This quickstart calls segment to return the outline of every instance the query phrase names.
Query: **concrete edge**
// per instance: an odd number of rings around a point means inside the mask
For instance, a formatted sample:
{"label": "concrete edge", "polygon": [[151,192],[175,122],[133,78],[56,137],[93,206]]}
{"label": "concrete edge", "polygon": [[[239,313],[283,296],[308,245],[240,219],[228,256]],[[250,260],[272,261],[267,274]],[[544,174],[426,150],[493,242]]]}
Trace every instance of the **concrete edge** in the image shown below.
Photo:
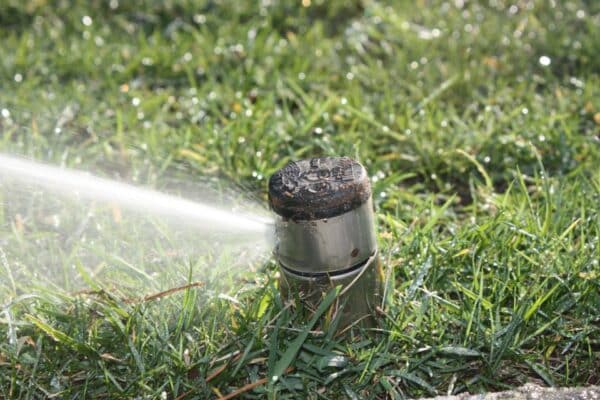
{"label": "concrete edge", "polygon": [[581,387],[569,388],[547,388],[532,384],[527,384],[519,388],[513,390],[501,392],[474,395],[466,393],[454,396],[440,396],[433,398],[422,400],[600,400],[600,386]]}

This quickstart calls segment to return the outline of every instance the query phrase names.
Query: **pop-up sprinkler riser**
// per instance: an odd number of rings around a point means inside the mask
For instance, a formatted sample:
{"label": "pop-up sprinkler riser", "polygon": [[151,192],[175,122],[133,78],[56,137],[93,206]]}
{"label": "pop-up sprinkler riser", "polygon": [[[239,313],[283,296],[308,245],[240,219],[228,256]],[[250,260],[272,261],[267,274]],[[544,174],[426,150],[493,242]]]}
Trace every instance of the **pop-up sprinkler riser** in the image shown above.
{"label": "pop-up sprinkler riser", "polygon": [[310,310],[316,309],[324,293],[337,286],[341,286],[341,295],[331,314],[340,313],[340,327],[344,328],[357,322],[362,326],[372,326],[375,308],[381,301],[381,269],[378,259],[371,190],[367,172],[361,164],[347,157],[324,157],[292,162],[274,174],[269,181],[269,204],[277,216],[275,227],[276,244],[274,252],[281,270],[281,291],[284,296],[300,298],[302,305]]}

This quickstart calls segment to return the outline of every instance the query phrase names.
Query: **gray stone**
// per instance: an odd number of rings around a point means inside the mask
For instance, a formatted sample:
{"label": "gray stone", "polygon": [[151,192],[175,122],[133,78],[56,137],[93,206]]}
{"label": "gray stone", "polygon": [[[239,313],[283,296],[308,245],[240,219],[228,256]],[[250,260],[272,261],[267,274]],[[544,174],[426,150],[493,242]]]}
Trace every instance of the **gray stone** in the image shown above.
{"label": "gray stone", "polygon": [[502,392],[482,394],[477,395],[465,394],[454,396],[440,396],[428,400],[600,400],[600,386],[596,386],[573,388],[545,388],[532,384],[527,384],[514,390]]}

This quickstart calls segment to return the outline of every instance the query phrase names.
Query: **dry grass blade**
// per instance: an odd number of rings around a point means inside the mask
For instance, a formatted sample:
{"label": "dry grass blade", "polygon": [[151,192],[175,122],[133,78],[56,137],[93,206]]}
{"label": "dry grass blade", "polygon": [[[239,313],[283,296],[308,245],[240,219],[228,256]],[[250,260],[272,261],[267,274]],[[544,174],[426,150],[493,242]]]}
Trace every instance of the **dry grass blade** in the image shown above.
{"label": "dry grass blade", "polygon": [[[268,382],[268,378],[263,378],[248,384],[232,392],[225,396],[219,398],[219,400],[227,400],[232,399],[244,393]],[[288,367],[284,373],[286,374],[291,372],[295,369],[292,367]]]}
{"label": "dry grass blade", "polygon": [[[195,282],[178,287],[169,289],[165,291],[160,292],[150,295],[146,296],[140,301],[141,303],[156,300],[168,296],[172,294],[192,288],[196,287],[200,287],[204,286],[204,282]],[[130,303],[135,303],[135,301],[131,300]]]}

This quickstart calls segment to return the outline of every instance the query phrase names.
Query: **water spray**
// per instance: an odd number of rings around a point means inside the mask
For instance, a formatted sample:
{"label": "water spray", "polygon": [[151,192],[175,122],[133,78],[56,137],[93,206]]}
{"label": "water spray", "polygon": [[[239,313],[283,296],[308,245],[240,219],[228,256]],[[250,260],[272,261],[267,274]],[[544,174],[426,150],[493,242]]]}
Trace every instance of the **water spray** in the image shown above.
{"label": "water spray", "polygon": [[86,172],[57,167],[13,156],[0,154],[0,178],[12,178],[38,185],[60,193],[73,193],[79,197],[113,203],[135,211],[142,211],[147,213],[171,218],[199,228],[209,227],[213,230],[227,230],[253,234],[261,233],[268,237],[270,233],[271,220],[260,216],[236,213],[205,204],[112,180],[92,175]]}
{"label": "water spray", "polygon": [[373,325],[375,307],[381,303],[381,269],[378,259],[371,188],[367,172],[361,164],[347,157],[323,157],[292,162],[274,174],[269,180],[269,200],[271,208],[278,216],[275,223],[275,253],[281,272],[281,292],[286,297],[298,297],[305,308],[315,310],[324,294],[335,286],[341,286],[340,295],[332,310],[331,316],[338,314],[341,328],[356,324],[366,327]]}
{"label": "water spray", "polygon": [[243,193],[219,193],[220,205],[206,198],[215,191],[211,186],[197,185],[198,179],[186,187],[194,190],[177,187],[185,195],[195,194],[195,200],[105,178],[82,171],[54,166],[0,152],[0,271],[9,271],[8,263],[15,264],[8,280],[0,279],[0,304],[8,295],[17,293],[17,289],[26,291],[41,285],[51,285],[69,290],[78,290],[88,284],[87,275],[99,286],[115,288],[147,294],[194,280],[204,281],[215,292],[229,286],[232,278],[263,258],[272,246],[273,219],[261,204],[247,199]]}

